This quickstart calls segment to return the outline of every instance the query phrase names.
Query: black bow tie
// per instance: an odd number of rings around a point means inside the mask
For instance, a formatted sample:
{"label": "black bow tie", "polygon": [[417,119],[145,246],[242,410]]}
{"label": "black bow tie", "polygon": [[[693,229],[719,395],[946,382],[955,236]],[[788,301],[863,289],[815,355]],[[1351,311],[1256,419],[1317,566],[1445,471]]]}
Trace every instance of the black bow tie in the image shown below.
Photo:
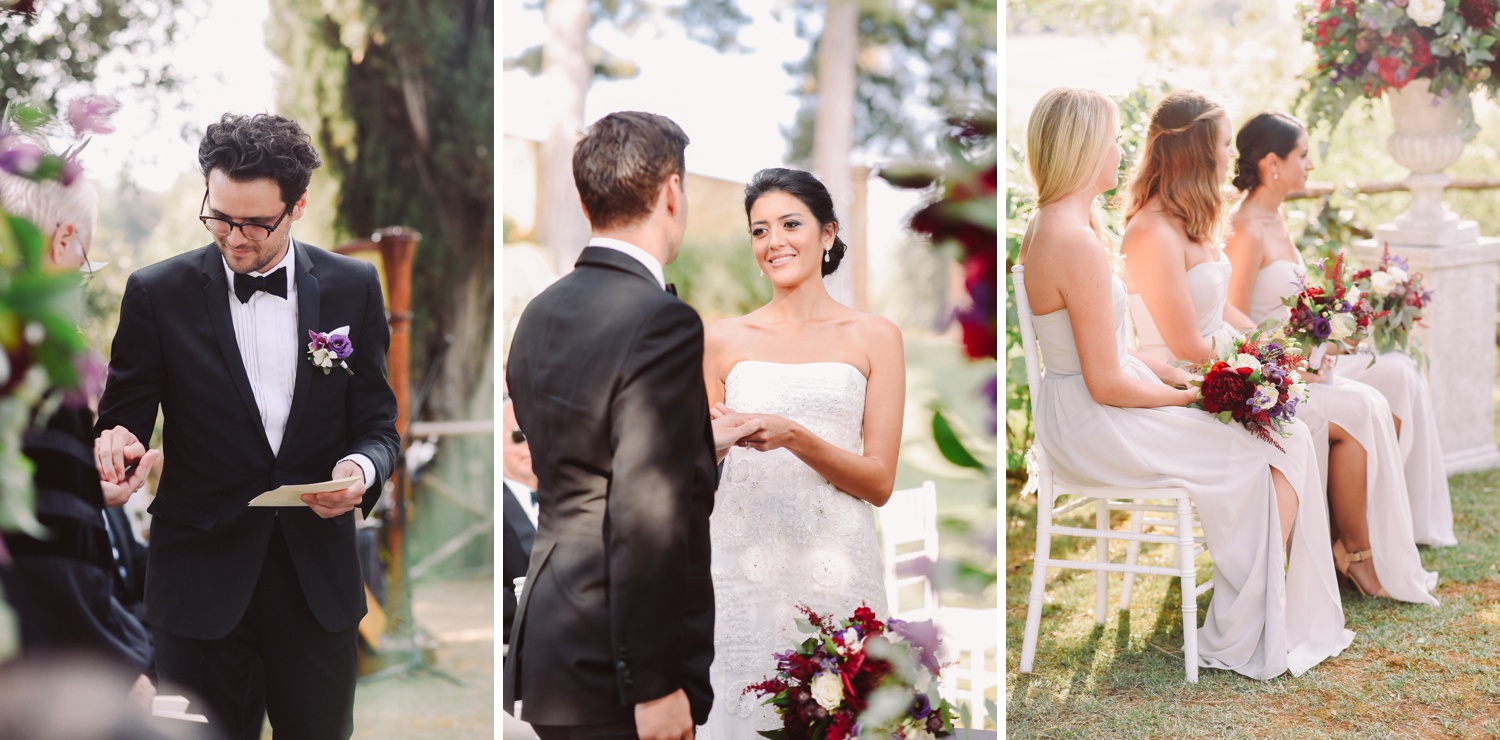
{"label": "black bow tie", "polygon": [[238,273],[234,274],[234,291],[239,300],[243,303],[247,303],[253,296],[255,292],[260,291],[286,299],[287,295],[286,267],[281,267],[266,275],[258,276]]}
{"label": "black bow tie", "polygon": [[678,295],[677,294],[677,290],[675,284],[671,283],[667,283],[665,287],[666,292],[674,296]]}

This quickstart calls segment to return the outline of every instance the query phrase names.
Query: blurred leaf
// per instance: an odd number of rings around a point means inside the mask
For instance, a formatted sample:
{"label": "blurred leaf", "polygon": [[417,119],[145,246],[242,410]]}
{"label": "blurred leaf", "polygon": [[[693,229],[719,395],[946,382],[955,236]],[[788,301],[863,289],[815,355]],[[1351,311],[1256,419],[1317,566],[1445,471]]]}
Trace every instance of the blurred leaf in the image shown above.
{"label": "blurred leaf", "polygon": [[933,409],[932,428],[935,441],[941,454],[950,462],[961,467],[984,470],[985,466],[973,456],[958,438],[949,422],[939,409]]}

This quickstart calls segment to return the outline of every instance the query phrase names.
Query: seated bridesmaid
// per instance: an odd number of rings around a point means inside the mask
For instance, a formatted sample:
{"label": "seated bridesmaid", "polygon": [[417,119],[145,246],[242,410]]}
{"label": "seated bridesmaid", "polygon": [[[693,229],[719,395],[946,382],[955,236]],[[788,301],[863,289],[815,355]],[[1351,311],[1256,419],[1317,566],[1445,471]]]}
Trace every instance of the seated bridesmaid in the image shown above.
{"label": "seated bridesmaid", "polygon": [[[1414,535],[1405,474],[1390,407],[1383,396],[1370,386],[1339,376],[1328,378],[1326,373],[1310,386],[1310,401],[1299,409],[1299,416],[1316,428],[1327,427],[1330,447],[1326,468],[1336,567],[1362,593],[1433,605],[1437,574],[1423,570]],[[1281,155],[1272,151],[1272,131],[1283,131],[1289,118],[1275,113],[1262,113],[1243,126],[1238,134],[1235,187],[1248,193],[1231,215],[1232,233],[1225,250],[1232,267],[1229,285],[1229,303],[1256,324],[1269,318],[1285,319],[1289,312],[1281,300],[1298,292],[1298,274],[1302,269],[1300,256],[1289,237],[1281,204],[1287,191],[1303,188],[1310,165],[1306,132],[1299,131]]]}
{"label": "seated bridesmaid", "polygon": [[1079,484],[1126,486],[1182,486],[1191,492],[1213,560],[1215,587],[1199,636],[1201,666],[1235,671],[1254,679],[1268,679],[1289,671],[1297,676],[1350,644],[1330,557],[1328,525],[1310,430],[1293,420],[1281,451],[1237,425],[1223,425],[1205,411],[1185,408],[1198,394],[1168,386],[1191,378],[1185,371],[1132,356],[1125,341],[1127,300],[1123,282],[1113,272],[1114,259],[1095,209],[1096,197],[1118,184],[1118,113],[1111,99],[1091,90],[1064,88],[1045,93],[1031,114],[1027,136],[1028,167],[1038,202],[1020,250],[1045,373],[1033,401],[1035,434],[1050,456],[1059,479]]}

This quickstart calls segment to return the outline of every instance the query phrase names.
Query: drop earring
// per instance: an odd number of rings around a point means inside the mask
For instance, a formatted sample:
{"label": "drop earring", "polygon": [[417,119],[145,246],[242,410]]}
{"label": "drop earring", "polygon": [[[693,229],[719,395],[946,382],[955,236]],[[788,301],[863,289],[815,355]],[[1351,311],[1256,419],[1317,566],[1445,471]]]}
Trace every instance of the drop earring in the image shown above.
{"label": "drop earring", "polygon": [[1279,169],[1277,170],[1273,170],[1273,181],[1278,180],[1279,180]]}
{"label": "drop earring", "polygon": [[831,250],[825,250],[823,261],[825,263],[830,263],[831,259]]}
{"label": "drop earring", "polygon": [[764,274],[763,269],[758,271],[760,277],[764,277]]}

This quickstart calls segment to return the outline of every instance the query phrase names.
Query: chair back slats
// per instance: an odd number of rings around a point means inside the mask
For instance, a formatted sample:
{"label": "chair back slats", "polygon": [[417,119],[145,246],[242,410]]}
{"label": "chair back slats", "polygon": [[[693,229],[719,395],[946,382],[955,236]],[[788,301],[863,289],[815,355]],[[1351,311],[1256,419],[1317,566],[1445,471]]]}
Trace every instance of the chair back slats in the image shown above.
{"label": "chair back slats", "polygon": [[1033,402],[1040,380],[1041,368],[1032,313],[1025,285],[1024,265],[1016,265],[1010,269],[1021,337],[1029,391]]}

